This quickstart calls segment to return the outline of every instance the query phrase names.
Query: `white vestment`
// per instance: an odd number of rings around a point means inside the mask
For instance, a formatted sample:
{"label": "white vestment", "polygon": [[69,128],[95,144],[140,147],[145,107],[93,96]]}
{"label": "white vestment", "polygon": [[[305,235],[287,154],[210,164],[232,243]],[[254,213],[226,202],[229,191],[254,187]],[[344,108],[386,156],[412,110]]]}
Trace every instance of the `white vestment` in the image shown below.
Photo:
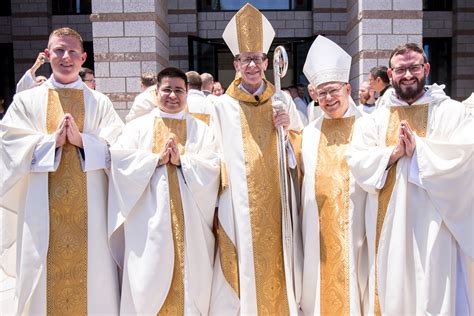
{"label": "white vestment", "polygon": [[[83,89],[85,111],[82,137],[84,148],[85,160],[81,159],[82,170],[86,173],[87,191],[87,308],[88,314],[118,314],[119,302],[119,290],[117,269],[109,250],[107,236],[107,217],[106,213],[108,180],[104,169],[108,168],[109,160],[108,144],[112,144],[121,132],[123,124],[109,99],[99,92],[89,89],[80,79],[68,85],[60,85],[52,76],[42,85],[15,95],[14,100],[0,124],[1,142],[1,156],[0,169],[2,176],[0,207],[2,222],[6,219],[10,224],[17,223],[16,227],[7,227],[16,233],[2,232],[2,236],[8,236],[8,241],[2,242],[2,269],[16,279],[16,292],[17,314],[46,314],[47,289],[46,266],[49,243],[49,222],[48,173],[55,173],[61,159],[62,148],[56,149],[55,135],[47,133],[48,90],[58,88]],[[11,269],[11,264],[15,260],[8,256],[15,255],[15,246],[17,251],[16,262],[16,271]]]}
{"label": "white vestment", "polygon": [[138,117],[142,116],[151,112],[155,108],[156,90],[158,86],[154,85],[149,87],[138,95],[136,96],[131,108],[125,119],[127,123]]}
{"label": "white vestment", "polygon": [[[274,218],[266,218],[269,223],[281,217],[279,194],[269,198],[265,191],[278,193],[278,185],[272,189],[269,183],[254,184],[259,181],[266,181],[257,173],[268,172],[278,176],[277,162],[274,169],[268,170],[268,166],[254,164],[254,160],[267,163],[266,159],[276,162],[278,158],[275,151],[272,157],[263,157],[264,150],[274,141],[276,146],[275,128],[273,124],[271,104],[276,101],[272,97],[274,90],[270,83],[262,84],[255,94],[249,94],[239,83],[241,79],[236,79],[224,95],[220,96],[214,107],[211,122],[220,146],[220,151],[226,167],[228,179],[228,187],[224,186],[219,200],[218,219],[221,233],[218,232],[220,249],[217,253],[210,315],[255,315],[270,302],[266,301],[257,302],[257,289],[256,270],[276,270],[274,260],[282,260],[286,253],[277,258],[276,253],[264,264],[258,266],[255,262],[259,249],[254,249],[255,233],[260,234],[262,241],[269,238],[268,246],[282,244],[282,230],[277,234],[278,226],[267,229],[264,221],[257,225],[252,223],[259,214],[254,214],[263,211],[262,207],[252,209],[252,205],[264,202],[275,203]],[[282,274],[277,275],[272,279],[262,280],[268,287],[268,292],[272,292],[272,287],[286,288],[285,299],[291,315],[297,312],[295,297],[299,295],[300,288],[300,276],[293,277],[297,285],[292,284],[287,267],[280,267],[284,280],[286,274],[286,284],[280,282]],[[290,117],[290,130],[302,130],[302,124],[294,104],[289,96],[283,93],[284,106]],[[295,246],[294,254],[289,257],[294,261],[301,260],[301,254]],[[241,104],[238,99],[232,97],[235,93],[239,94],[245,104]],[[237,261],[229,270],[229,257]],[[254,174],[247,174],[247,170],[253,166]],[[225,251],[229,256],[221,260],[221,255]],[[267,292],[260,287],[261,295]],[[263,111],[262,103],[267,107]],[[233,279],[233,284],[229,283],[229,279]],[[256,180],[249,182],[250,177]],[[271,302],[277,305],[282,302]],[[253,144],[246,147],[246,143]]]}
{"label": "white vestment", "polygon": [[[361,315],[364,297],[368,279],[367,256],[367,247],[365,239],[365,224],[364,219],[365,205],[367,193],[355,182],[344,161],[325,162],[324,166],[330,165],[334,168],[346,168],[345,172],[341,170],[341,175],[349,174],[349,182],[346,188],[346,181],[339,181],[343,186],[331,188],[329,192],[336,192],[333,198],[326,193],[320,197],[320,202],[316,198],[318,186],[323,186],[328,183],[317,183],[316,173],[318,169],[322,180],[329,175],[334,176],[332,171],[318,165],[320,140],[324,136],[328,143],[328,149],[323,149],[323,155],[327,159],[334,159],[333,154],[324,154],[334,152],[340,145],[331,144],[332,137],[328,136],[333,132],[321,127],[326,120],[336,122],[325,114],[308,125],[303,132],[302,155],[302,163],[304,170],[304,175],[302,189],[302,228],[304,260],[302,297],[300,305],[304,315],[319,315],[324,314],[322,307],[324,299],[326,305],[332,305],[329,310],[350,313],[350,315]],[[344,293],[338,288],[327,287],[328,281],[325,289],[321,281],[321,273],[328,273],[322,277],[330,280],[343,278],[348,280]],[[317,204],[343,204],[347,206],[337,210],[333,205],[330,210],[339,213],[321,215]],[[355,122],[363,115],[352,102],[343,118],[355,117]],[[332,217],[336,217],[338,222],[343,220],[345,224],[334,230]],[[323,252],[330,252],[338,254],[335,261],[329,260]],[[323,233],[330,231],[332,236],[322,236],[320,223],[327,226]],[[331,243],[333,236],[340,236],[339,242]],[[323,200],[331,198],[335,200],[340,199],[341,203]],[[332,129],[340,129],[341,125],[333,125]],[[328,240],[325,245],[321,244],[320,239]],[[323,265],[332,265],[335,269],[328,267],[323,269]],[[326,303],[330,297],[330,304]]]}
{"label": "white vestment", "polygon": [[[375,299],[375,287],[377,287],[381,313],[385,315],[466,315],[474,302],[472,267],[474,255],[474,234],[473,181],[474,173],[473,156],[474,146],[473,142],[474,128],[472,116],[468,114],[464,105],[447,97],[438,85],[433,85],[414,104],[429,104],[427,111],[426,137],[416,136],[416,148],[413,157],[403,156],[396,164],[396,175],[379,235],[376,230],[380,190],[384,186],[387,174],[387,164],[394,147],[385,145],[391,108],[395,106],[407,107],[407,104],[397,99],[394,92],[390,92],[390,98],[386,106],[378,108],[373,114],[358,121],[351,146],[347,153],[348,164],[357,181],[368,193],[366,213],[366,225],[369,255],[369,287],[370,313],[374,313]],[[375,249],[378,235],[379,247]]]}
{"label": "white vestment", "polygon": [[22,92],[22,91],[30,89],[36,86],[35,75],[34,77],[32,73],[30,68],[25,73],[20,79],[17,83],[16,88],[16,93]]}
{"label": "white vestment", "polygon": [[[169,178],[166,165],[157,167],[159,153],[152,153],[155,138],[154,125],[156,118],[171,116],[157,109],[128,123],[118,141],[111,149],[111,157],[112,161],[109,206],[109,229],[111,249],[116,260],[123,269],[121,308],[121,314],[156,315],[160,310],[170,290],[175,259],[171,216]],[[181,167],[177,169],[177,174],[184,218],[184,266],[184,314],[189,315],[208,314],[213,272],[214,248],[215,239],[212,230],[219,179],[220,163],[213,134],[207,125],[192,117],[189,113],[181,112],[181,119],[186,119],[186,131],[187,137],[184,152],[181,156]]]}
{"label": "white vestment", "polygon": [[211,112],[211,101],[202,91],[194,89],[189,89],[188,91],[187,102],[188,112],[193,113],[210,114]]}
{"label": "white vestment", "polygon": [[308,123],[307,110],[307,105],[304,100],[299,97],[297,97],[293,99],[293,100],[297,109],[301,120],[304,126],[306,126]]}
{"label": "white vestment", "polygon": [[312,101],[308,104],[307,108],[307,112],[308,122],[309,123],[313,121],[323,115],[323,112],[318,104],[318,106],[315,106],[315,102],[313,101]]}

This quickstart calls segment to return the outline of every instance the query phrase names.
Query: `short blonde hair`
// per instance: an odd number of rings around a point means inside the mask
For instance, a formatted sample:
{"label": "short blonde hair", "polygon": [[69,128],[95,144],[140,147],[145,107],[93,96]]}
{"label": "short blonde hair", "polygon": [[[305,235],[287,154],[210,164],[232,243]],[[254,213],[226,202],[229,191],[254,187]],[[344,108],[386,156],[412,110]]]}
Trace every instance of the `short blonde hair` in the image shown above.
{"label": "short blonde hair", "polygon": [[50,34],[48,42],[48,48],[49,48],[51,41],[52,37],[56,36],[57,37],[69,37],[76,38],[80,43],[81,48],[83,53],[84,49],[83,44],[83,40],[80,34],[76,31],[68,27],[64,27],[62,28],[56,29]]}

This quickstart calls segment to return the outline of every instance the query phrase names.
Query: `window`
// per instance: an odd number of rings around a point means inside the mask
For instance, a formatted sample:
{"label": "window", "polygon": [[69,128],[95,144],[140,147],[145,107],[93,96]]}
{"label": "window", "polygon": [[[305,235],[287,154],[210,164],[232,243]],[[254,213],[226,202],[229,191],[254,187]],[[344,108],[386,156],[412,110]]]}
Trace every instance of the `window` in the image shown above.
{"label": "window", "polygon": [[14,78],[14,71],[13,48],[13,43],[0,43],[0,69],[3,69],[0,72],[0,98],[4,99],[4,104],[5,110],[13,100],[13,95],[15,94],[16,84]]}
{"label": "window", "polygon": [[312,10],[312,0],[198,0],[198,11],[236,11],[243,7],[247,2],[251,4],[260,10],[287,10],[308,11]]}
{"label": "window", "polygon": [[426,55],[430,64],[432,65],[426,84],[430,85],[434,83],[446,85],[445,91],[447,95],[451,95],[451,38],[423,38],[423,47]]}
{"label": "window", "polygon": [[423,0],[423,10],[426,11],[451,11],[452,9],[452,0]]}
{"label": "window", "polygon": [[9,0],[2,0],[4,1],[0,1],[0,16],[11,16],[11,1]]}
{"label": "window", "polygon": [[94,70],[94,57],[93,46],[93,42],[87,42],[85,41],[83,42],[84,50],[87,54],[87,56],[86,60],[83,65],[83,67],[86,67],[91,69]]}
{"label": "window", "polygon": [[52,0],[53,11],[53,15],[63,15],[84,14],[91,14],[91,0]]}

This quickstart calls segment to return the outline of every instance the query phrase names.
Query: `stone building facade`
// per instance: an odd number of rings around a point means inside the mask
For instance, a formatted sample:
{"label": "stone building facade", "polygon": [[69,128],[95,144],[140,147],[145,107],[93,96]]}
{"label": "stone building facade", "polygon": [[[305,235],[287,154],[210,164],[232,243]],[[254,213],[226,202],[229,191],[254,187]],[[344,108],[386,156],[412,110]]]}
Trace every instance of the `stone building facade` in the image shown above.
{"label": "stone building facade", "polygon": [[[232,57],[221,39],[223,30],[235,11],[206,11],[201,9],[203,3],[210,0],[193,1],[187,0],[79,0],[70,2],[77,5],[89,5],[89,11],[84,14],[54,14],[55,0],[10,0],[10,6],[2,4],[2,15],[0,19],[0,47],[4,51],[2,57],[10,62],[3,62],[2,96],[7,98],[15,91],[11,81],[17,81],[33,63],[39,51],[45,48],[49,33],[56,27],[69,26],[79,31],[86,42],[89,53],[89,66],[94,68],[97,80],[97,89],[110,97],[121,117],[127,113],[140,88],[139,81],[140,74],[146,71],[157,71],[167,66],[175,66],[185,70],[209,71],[226,85],[232,78]],[[432,68],[437,69],[431,80],[448,84],[448,91],[453,98],[460,100],[467,98],[474,89],[474,1],[457,0],[440,11],[423,10],[431,0],[308,0],[306,10],[268,10],[262,11],[276,30],[275,43],[288,47],[290,59],[290,70],[284,83],[305,83],[301,71],[307,49],[317,35],[322,34],[339,43],[352,57],[351,81],[354,97],[361,81],[367,78],[369,70],[375,65],[387,65],[389,53],[397,45],[404,42],[422,43],[429,52]],[[45,66],[38,73],[49,74]],[[272,79],[271,71],[266,75]]]}

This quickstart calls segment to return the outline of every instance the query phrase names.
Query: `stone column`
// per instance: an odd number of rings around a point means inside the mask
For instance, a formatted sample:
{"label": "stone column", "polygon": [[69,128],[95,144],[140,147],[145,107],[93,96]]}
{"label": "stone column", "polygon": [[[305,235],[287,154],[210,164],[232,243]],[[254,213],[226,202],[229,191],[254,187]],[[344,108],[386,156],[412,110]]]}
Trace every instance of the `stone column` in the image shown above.
{"label": "stone column", "polygon": [[[168,0],[168,19],[170,31],[169,35],[170,37],[170,65],[182,69],[183,71],[187,71],[189,67],[188,54],[189,50],[188,43],[188,35],[195,36],[197,35],[197,22],[198,24],[196,1],[178,0]],[[215,23],[215,21],[211,21],[208,23]]]}
{"label": "stone column", "polygon": [[[52,8],[48,4],[48,0],[33,1],[23,0],[11,0],[11,7],[12,14],[11,19],[11,25],[14,59],[15,81],[18,81],[28,68],[29,69],[34,64],[39,52],[43,51],[47,46],[49,35],[51,31],[51,13]],[[37,75],[50,75],[50,69],[44,64],[37,72]]]}
{"label": "stone column", "polygon": [[371,68],[378,65],[388,66],[388,59],[391,51],[400,44],[410,42],[422,44],[423,24],[422,0],[348,0],[348,10],[349,12],[347,30],[347,51],[352,57],[352,64],[350,80],[352,87],[352,95],[355,100],[359,98],[357,92],[361,82],[368,79],[368,74]]}
{"label": "stone column", "polygon": [[313,2],[313,35],[323,35],[332,40],[346,50],[346,26],[348,18],[347,12],[348,12],[347,6],[348,4],[346,0],[318,0]]}
{"label": "stone column", "polygon": [[453,3],[453,21],[454,19],[453,28],[452,69],[452,76],[453,80],[452,85],[452,97],[460,101],[467,99],[474,90],[474,2],[469,0],[459,0]]}
{"label": "stone column", "polygon": [[128,113],[134,99],[140,92],[140,77],[143,72],[150,71],[157,72],[168,65],[169,55],[169,36],[167,0],[115,0],[105,1],[93,0],[92,5],[92,13],[91,18],[92,24],[95,67],[95,75],[97,79],[97,90],[108,95],[117,111],[122,118]]}

